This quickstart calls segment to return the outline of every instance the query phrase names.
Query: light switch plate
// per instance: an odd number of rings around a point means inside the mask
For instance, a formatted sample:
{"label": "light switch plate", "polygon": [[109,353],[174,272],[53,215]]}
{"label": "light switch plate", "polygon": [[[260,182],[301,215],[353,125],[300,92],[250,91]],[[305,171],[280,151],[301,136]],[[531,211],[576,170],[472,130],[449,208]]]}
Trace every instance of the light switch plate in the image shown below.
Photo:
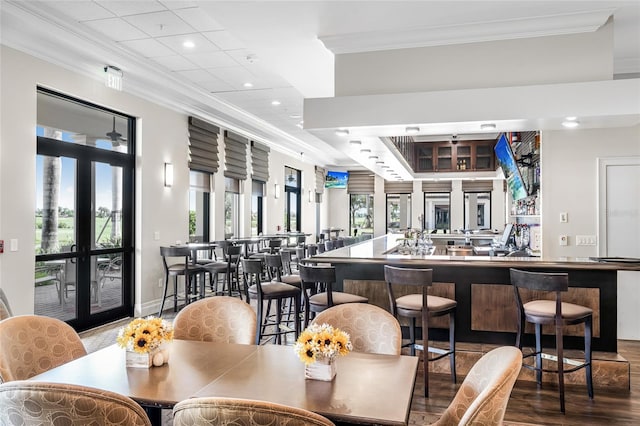
{"label": "light switch plate", "polygon": [[568,213],[566,212],[561,212],[560,215],[560,222],[563,223],[567,223],[568,221]]}
{"label": "light switch plate", "polygon": [[15,252],[18,251],[18,239],[11,239],[10,242],[10,250],[11,252]]}
{"label": "light switch plate", "polygon": [[596,236],[594,235],[577,235],[576,238],[576,245],[581,246],[595,246],[596,244]]}

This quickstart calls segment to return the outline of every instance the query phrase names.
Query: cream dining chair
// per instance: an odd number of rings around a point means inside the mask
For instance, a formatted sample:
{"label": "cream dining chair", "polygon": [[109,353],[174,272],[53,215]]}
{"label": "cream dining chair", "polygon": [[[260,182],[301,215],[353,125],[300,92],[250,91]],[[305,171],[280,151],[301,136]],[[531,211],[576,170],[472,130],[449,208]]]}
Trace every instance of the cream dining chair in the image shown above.
{"label": "cream dining chair", "polygon": [[7,298],[6,295],[2,289],[0,287],[0,321],[10,317],[12,316],[12,312]]}
{"label": "cream dining chair", "polygon": [[402,337],[401,327],[397,319],[387,311],[375,305],[360,303],[349,303],[331,307],[317,314],[312,323],[321,324],[325,323],[338,328],[349,334],[354,351],[379,354],[399,355],[401,353]]}
{"label": "cream dining chair", "polygon": [[238,298],[227,296],[213,296],[191,303],[181,310],[174,319],[174,338],[178,339],[243,344],[255,344],[257,321],[256,313],[249,304]]}
{"label": "cream dining chair", "polygon": [[264,425],[277,426],[331,426],[335,424],[323,416],[303,409],[262,401],[214,397],[204,397],[184,400],[175,405],[173,410],[174,418],[173,426],[231,425],[238,426],[260,426]]}
{"label": "cream dining chair", "polygon": [[5,382],[17,380],[25,380],[43,372],[88,354],[80,338],[73,328],[61,320],[44,316],[30,315],[23,315],[10,317],[0,322],[0,381]]}
{"label": "cream dining chair", "polygon": [[150,421],[142,407],[130,398],[116,393],[78,385],[19,380],[0,385],[0,406],[2,410],[0,417],[0,424],[4,426],[43,425],[55,425],[130,426],[151,426]]}
{"label": "cream dining chair", "polygon": [[497,425],[501,426],[512,389],[521,369],[522,353],[517,347],[506,346],[494,349],[482,356],[469,372],[446,411],[438,421],[432,424],[436,426]]}

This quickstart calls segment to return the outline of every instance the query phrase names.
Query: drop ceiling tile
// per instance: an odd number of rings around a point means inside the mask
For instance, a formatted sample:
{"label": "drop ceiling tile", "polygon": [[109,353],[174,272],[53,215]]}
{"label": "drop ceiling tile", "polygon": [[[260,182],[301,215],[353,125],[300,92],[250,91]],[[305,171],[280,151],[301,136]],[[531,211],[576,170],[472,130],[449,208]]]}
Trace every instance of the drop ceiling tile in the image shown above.
{"label": "drop ceiling tile", "polygon": [[45,2],[46,6],[55,9],[79,22],[82,21],[102,19],[113,17],[115,17],[115,14],[93,2],[63,1],[57,1],[53,2]]}
{"label": "drop ceiling tile", "polygon": [[153,37],[158,37],[192,33],[197,31],[171,11],[163,11],[161,12],[148,13],[139,15],[128,16],[123,19]]}
{"label": "drop ceiling tile", "polygon": [[206,11],[198,7],[191,7],[193,8],[174,10],[174,11],[178,16],[198,31],[202,32],[205,31],[213,31],[222,30],[225,28],[208,14]]}
{"label": "drop ceiling tile", "polygon": [[231,85],[235,88],[239,90],[247,90],[250,88],[245,88],[244,85],[245,82],[249,82],[253,83],[254,76],[242,66],[234,66],[232,67],[228,67],[216,68],[210,69],[210,73]]}
{"label": "drop ceiling tile", "polygon": [[166,68],[172,71],[180,71],[196,69],[198,68],[197,66],[188,60],[181,56],[177,55],[170,56],[166,56],[153,58],[153,60],[161,65]]}
{"label": "drop ceiling tile", "polygon": [[160,2],[168,9],[172,10],[197,7],[199,2],[198,1],[182,0],[161,0]]}
{"label": "drop ceiling tile", "polygon": [[122,41],[148,38],[148,35],[138,29],[127,22],[120,18],[111,18],[107,19],[103,19],[83,22],[84,25],[102,34],[115,41]]}
{"label": "drop ceiling tile", "polygon": [[228,31],[224,30],[205,32],[202,34],[223,50],[233,50],[242,49],[246,47],[243,43],[232,35]]}
{"label": "drop ceiling tile", "polygon": [[[220,50],[217,46],[198,33],[192,33],[188,34],[163,37],[157,37],[154,39],[163,44],[172,50],[174,53],[194,55],[216,51]],[[189,48],[182,46],[185,41],[191,41],[194,45],[194,47]]]}
{"label": "drop ceiling tile", "polygon": [[[108,1],[97,1],[98,4],[119,16],[123,16],[153,12],[167,9],[159,2],[151,0],[143,1],[116,1],[110,0]],[[76,4],[81,2],[75,1]]]}
{"label": "drop ceiling tile", "polygon": [[234,66],[238,64],[230,57],[220,50],[216,52],[212,52],[200,54],[188,54],[182,55],[188,59],[202,68],[213,68]]}
{"label": "drop ceiling tile", "polygon": [[175,55],[175,52],[170,49],[166,46],[160,43],[154,39],[149,38],[145,39],[126,41],[120,42],[120,44],[140,54],[144,57],[151,58],[163,56],[168,56]]}
{"label": "drop ceiling tile", "polygon": [[202,69],[193,69],[195,70],[178,71],[175,73],[193,82],[197,83],[206,82],[210,80],[218,80],[212,74]]}
{"label": "drop ceiling tile", "polygon": [[[240,65],[245,66],[252,66],[252,61],[260,60],[255,53],[248,49],[235,49],[233,50],[226,50],[227,54],[235,59]],[[248,59],[250,58],[256,58],[254,59]]]}
{"label": "drop ceiling tile", "polygon": [[224,82],[214,77],[206,81],[195,83],[199,86],[210,92],[216,93],[217,92],[227,92],[233,90],[233,88]]}

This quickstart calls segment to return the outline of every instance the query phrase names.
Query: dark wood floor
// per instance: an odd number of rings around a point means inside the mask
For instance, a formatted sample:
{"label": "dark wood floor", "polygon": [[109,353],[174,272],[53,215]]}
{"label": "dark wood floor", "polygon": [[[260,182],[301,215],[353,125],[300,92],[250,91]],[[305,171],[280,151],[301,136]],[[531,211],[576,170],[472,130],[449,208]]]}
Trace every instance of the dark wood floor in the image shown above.
{"label": "dark wood floor", "polygon": [[[588,398],[585,386],[570,386],[566,388],[566,414],[560,413],[557,387],[550,385],[538,390],[534,382],[517,382],[512,392],[505,416],[505,424],[569,425],[640,425],[640,341],[619,341],[618,347],[619,353],[631,363],[631,392],[614,392],[595,389],[593,401]],[[428,424],[436,420],[439,414],[443,412],[453,398],[457,389],[457,385],[452,384],[449,375],[431,374],[430,379],[430,395],[428,399],[423,397],[422,377],[417,377],[412,407],[410,424]]]}

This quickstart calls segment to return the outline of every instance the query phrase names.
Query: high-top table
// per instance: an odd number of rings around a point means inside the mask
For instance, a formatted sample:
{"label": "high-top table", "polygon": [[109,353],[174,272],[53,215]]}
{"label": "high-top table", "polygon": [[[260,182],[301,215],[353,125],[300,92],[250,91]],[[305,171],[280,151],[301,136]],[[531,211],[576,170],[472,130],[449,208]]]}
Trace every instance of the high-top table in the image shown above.
{"label": "high-top table", "polygon": [[337,359],[337,376],[331,383],[304,379],[304,364],[297,358],[291,346],[269,345],[261,346],[173,340],[169,363],[161,367],[143,368],[125,368],[125,351],[115,344],[35,376],[31,380],[82,385],[119,393],[135,400],[145,408],[153,424],[161,425],[161,408],[171,409],[178,401],[197,396],[216,396],[259,399],[307,409],[326,416],[335,421],[363,424],[407,425],[418,362],[418,357],[363,354],[353,352]]}

